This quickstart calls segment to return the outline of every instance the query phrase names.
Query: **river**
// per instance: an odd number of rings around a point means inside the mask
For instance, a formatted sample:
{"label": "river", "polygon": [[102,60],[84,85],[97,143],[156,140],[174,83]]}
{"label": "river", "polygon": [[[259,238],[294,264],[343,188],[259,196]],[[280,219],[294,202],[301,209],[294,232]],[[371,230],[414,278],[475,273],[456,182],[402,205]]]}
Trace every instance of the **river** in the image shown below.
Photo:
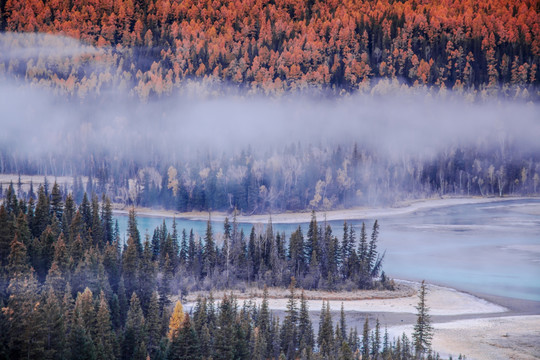
{"label": "river", "polygon": [[[518,199],[421,209],[410,213],[379,217],[380,229],[378,251],[387,251],[383,268],[389,276],[401,279],[426,281],[476,293],[540,301],[540,199]],[[147,233],[151,236],[154,228],[165,220],[170,231],[173,219],[138,216],[138,227],[143,236]],[[207,221],[176,219],[178,229],[193,229],[196,234],[204,236]],[[274,231],[290,233],[300,226],[307,232],[308,223],[282,224],[273,222]],[[359,235],[361,223],[365,221],[370,232],[374,219],[367,217],[347,222],[354,225]],[[330,221],[334,234],[341,239],[344,221]],[[116,215],[121,233],[125,234],[127,223],[127,215]],[[223,229],[223,222],[212,221],[213,229],[218,238]],[[252,224],[242,223],[241,227],[248,236]],[[257,230],[262,231],[266,224],[256,224]]]}

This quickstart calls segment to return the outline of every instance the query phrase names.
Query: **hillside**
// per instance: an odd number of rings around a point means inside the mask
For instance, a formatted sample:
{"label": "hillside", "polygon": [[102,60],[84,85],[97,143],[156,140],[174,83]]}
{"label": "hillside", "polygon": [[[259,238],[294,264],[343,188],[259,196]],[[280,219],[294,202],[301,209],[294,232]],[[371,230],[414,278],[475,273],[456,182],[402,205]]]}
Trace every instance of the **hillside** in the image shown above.
{"label": "hillside", "polygon": [[[64,35],[98,49],[75,52],[58,59],[38,46],[49,47],[51,42],[66,41],[8,35],[0,40],[4,55],[0,57],[0,71],[31,81],[42,82],[63,92],[83,97],[90,93],[120,87],[143,99],[170,93],[187,79],[204,78],[211,82],[236,84],[242,88],[267,93],[280,93],[285,90],[320,89],[336,93],[368,90],[380,78],[398,79],[407,85],[478,91],[509,96],[536,97],[540,56],[540,39],[539,2],[533,1],[490,0],[481,2],[461,0],[448,1],[386,0],[379,1],[259,0],[172,0],[0,0],[0,30],[7,32],[39,32]],[[32,46],[38,53],[15,57],[8,55],[21,46]]]}

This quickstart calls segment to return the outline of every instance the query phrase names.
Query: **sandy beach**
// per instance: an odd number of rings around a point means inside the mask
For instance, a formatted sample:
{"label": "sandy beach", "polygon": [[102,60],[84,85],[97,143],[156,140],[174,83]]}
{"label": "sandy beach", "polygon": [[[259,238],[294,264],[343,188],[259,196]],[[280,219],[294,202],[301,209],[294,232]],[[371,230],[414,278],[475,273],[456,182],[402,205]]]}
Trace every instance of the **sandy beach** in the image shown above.
{"label": "sandy beach", "polygon": [[[475,197],[444,197],[442,198],[413,200],[401,202],[393,206],[383,207],[360,207],[347,209],[327,211],[317,211],[317,217],[319,221],[325,219],[329,221],[336,220],[379,219],[392,216],[408,214],[419,211],[457,205],[476,204],[524,199],[520,197],[506,197],[502,198],[496,197],[483,198]],[[281,224],[309,222],[311,219],[311,211],[304,212],[288,212],[275,214],[243,215],[237,215],[237,221],[244,223],[259,223],[266,224],[271,216],[273,223],[283,223]],[[169,218],[175,217],[190,220],[204,221],[208,220],[210,214],[207,212],[178,212],[170,210],[165,210],[136,207],[135,210],[138,216]],[[221,212],[211,212],[211,218],[216,221],[222,221],[227,217],[232,218],[232,215]],[[131,208],[116,206],[114,210],[115,214],[127,214]]]}
{"label": "sandy beach", "polygon": [[[451,354],[455,359],[460,354],[466,355],[467,359],[540,359],[540,302],[494,297],[488,300],[481,297],[446,287],[428,284],[427,300],[434,328],[433,349],[446,358]],[[387,327],[391,338],[398,337],[405,333],[410,338],[416,318],[417,293],[420,283],[398,280],[396,292],[382,291],[328,292],[312,291],[305,292],[314,328],[317,329],[319,313],[323,301],[328,301],[333,313],[333,320],[337,321],[342,303],[347,317],[348,326],[361,329],[367,316],[370,326],[374,326],[375,319],[379,319],[383,328]],[[283,316],[287,303],[286,295],[288,291],[284,289],[269,289],[269,308],[279,316]],[[258,305],[262,303],[262,289],[252,289],[244,292],[233,292],[240,304],[249,299]],[[197,296],[208,293],[190,293],[187,298],[186,309],[191,309]],[[224,292],[217,291],[212,294],[218,300],[223,296]]]}

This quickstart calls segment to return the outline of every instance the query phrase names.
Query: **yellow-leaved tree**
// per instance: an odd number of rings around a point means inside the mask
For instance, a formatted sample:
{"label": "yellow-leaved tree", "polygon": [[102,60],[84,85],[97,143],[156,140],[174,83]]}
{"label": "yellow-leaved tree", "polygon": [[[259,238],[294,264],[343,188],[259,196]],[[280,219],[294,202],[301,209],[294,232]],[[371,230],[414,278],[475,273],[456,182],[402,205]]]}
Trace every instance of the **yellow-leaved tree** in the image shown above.
{"label": "yellow-leaved tree", "polygon": [[180,301],[177,301],[170,319],[168,337],[171,342],[178,334],[180,329],[181,328],[184,321],[185,315],[183,311],[183,307]]}

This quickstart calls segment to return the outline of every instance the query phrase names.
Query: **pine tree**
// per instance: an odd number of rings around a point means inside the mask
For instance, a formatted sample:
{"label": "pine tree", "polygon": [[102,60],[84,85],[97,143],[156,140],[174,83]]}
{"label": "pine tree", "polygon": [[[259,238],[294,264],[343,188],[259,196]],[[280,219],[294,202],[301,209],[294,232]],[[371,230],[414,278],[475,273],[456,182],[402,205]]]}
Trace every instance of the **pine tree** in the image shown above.
{"label": "pine tree", "polygon": [[38,199],[35,210],[34,215],[34,222],[31,227],[32,229],[32,233],[34,237],[39,237],[48,225],[50,212],[49,209],[49,201],[42,185],[38,190]]}
{"label": "pine tree", "polygon": [[215,336],[215,344],[214,359],[220,360],[234,359],[235,334],[235,330],[234,326],[236,314],[236,304],[234,298],[230,297],[225,294],[220,305],[220,309],[217,321],[217,326]]}
{"label": "pine tree", "polygon": [[[115,240],[114,238],[113,221],[112,206],[109,198],[103,195],[102,200],[103,205],[102,206],[101,218],[102,222],[102,228],[103,240],[105,244],[111,244]],[[66,202],[67,205],[67,199]]]}
{"label": "pine tree", "polygon": [[315,211],[312,211],[311,219],[307,235],[307,241],[305,245],[305,253],[309,258],[310,265],[316,259],[320,258],[320,254],[318,234],[318,228]]}
{"label": "pine tree", "polygon": [[[0,295],[0,359],[5,360],[9,360],[9,346],[10,332],[8,319],[6,315],[3,310],[5,308],[3,299]],[[1,191],[0,193],[1,198]],[[1,184],[0,189],[1,190]]]}
{"label": "pine tree", "polygon": [[64,208],[62,199],[62,195],[60,191],[60,187],[58,185],[55,180],[51,193],[51,199],[50,203],[51,209],[51,216],[55,216],[59,222],[61,222]]}
{"label": "pine tree", "polygon": [[314,343],[314,337],[312,324],[309,315],[309,310],[307,302],[305,296],[303,289],[300,298],[300,308],[298,324],[299,340],[299,352],[305,350],[308,355],[311,351],[313,347]]}
{"label": "pine tree", "polygon": [[290,284],[286,313],[281,330],[281,349],[286,355],[288,359],[293,359],[296,355],[296,347],[298,343],[298,330],[297,326],[298,318],[298,313],[297,304],[295,296],[295,278],[293,277]]}
{"label": "pine tree", "polygon": [[158,352],[161,338],[161,331],[162,327],[161,320],[158,297],[158,293],[154,291],[150,300],[148,311],[146,319],[147,329],[147,340],[146,342],[151,358],[155,358],[155,356]]}
{"label": "pine tree", "polygon": [[381,343],[380,336],[380,324],[378,318],[376,320],[376,324],[375,329],[372,333],[371,340],[371,355],[374,360],[378,359],[379,354],[380,350],[380,341]]}
{"label": "pine tree", "polygon": [[341,334],[341,339],[347,339],[347,330],[346,319],[345,314],[343,301],[341,305],[340,318],[340,323],[339,321]]}
{"label": "pine tree", "polygon": [[379,228],[378,222],[379,221],[375,220],[373,227],[370,241],[368,249],[367,264],[367,269],[370,276],[375,268],[375,266],[377,255],[377,250],[376,252],[378,238]]}
{"label": "pine tree", "polygon": [[146,358],[147,352],[145,341],[146,335],[146,331],[145,320],[139,299],[134,291],[131,298],[129,310],[127,316],[122,347],[123,359],[128,360],[128,359],[143,360]]}
{"label": "pine tree", "polygon": [[44,343],[44,332],[43,323],[41,317],[42,312],[38,292],[38,284],[33,271],[28,265],[26,251],[26,247],[15,237],[11,245],[11,250],[8,259],[8,271],[10,282],[7,289],[9,296],[6,307],[2,309],[8,321],[10,332],[9,344],[10,354],[10,358],[35,358],[43,356],[45,350]]}
{"label": "pine tree", "polygon": [[85,192],[80,206],[79,209],[80,215],[81,213],[83,224],[84,222],[84,227],[85,231],[90,228],[91,228],[92,224],[92,212],[90,204],[87,193]]}
{"label": "pine tree", "polygon": [[213,233],[212,228],[211,221],[210,218],[207,222],[206,232],[204,240],[205,240],[203,256],[204,260],[203,275],[210,277],[212,276],[216,262],[216,258],[215,243],[213,237]]}
{"label": "pine tree", "polygon": [[262,303],[259,312],[256,325],[258,329],[257,339],[256,340],[259,344],[259,346],[265,346],[265,348],[260,350],[261,356],[264,358],[271,357],[271,349],[268,345],[268,338],[270,337],[271,327],[271,315],[269,310],[268,297],[268,290],[266,286],[264,286]]}
{"label": "pine tree", "polygon": [[326,358],[330,357],[333,350],[334,339],[333,324],[331,315],[329,302],[327,301],[325,305],[323,301],[323,306],[321,310],[321,314],[320,316],[321,320],[319,326],[318,342],[322,356]]}
{"label": "pine tree", "polygon": [[292,271],[294,275],[299,277],[303,277],[305,271],[306,257],[304,251],[304,240],[302,232],[300,225],[296,231],[291,234],[289,244],[289,257],[291,261],[292,265]]}
{"label": "pine tree", "polygon": [[10,252],[10,246],[15,234],[15,228],[13,220],[13,217],[8,214],[6,209],[3,203],[0,207],[0,267],[5,268],[8,263],[8,259]]}
{"label": "pine tree", "polygon": [[126,294],[132,293],[138,290],[138,283],[139,275],[138,277],[139,265],[139,254],[140,254],[137,250],[136,240],[130,236],[127,243],[127,249],[123,252],[122,267],[123,271],[124,283],[126,290]]}
{"label": "pine tree", "polygon": [[97,315],[97,323],[96,325],[97,329],[95,341],[96,345],[96,353],[98,359],[111,360],[115,359],[114,350],[114,342],[110,312],[104,292],[101,291],[99,299],[99,305]]}
{"label": "pine tree", "polygon": [[186,266],[188,258],[188,246],[186,230],[184,228],[182,231],[182,238],[180,248],[179,257],[179,261],[182,266]]}
{"label": "pine tree", "polygon": [[147,239],[144,244],[144,248],[141,259],[139,263],[138,275],[138,289],[137,293],[139,297],[143,311],[143,312],[147,312],[151,296],[154,291],[156,287],[156,267],[152,259],[152,253],[149,241]]}
{"label": "pine tree", "polygon": [[362,336],[362,358],[368,358],[370,353],[369,331],[369,324],[367,316],[364,323],[364,324]]}
{"label": "pine tree", "polygon": [[163,313],[164,309],[170,304],[169,296],[170,292],[170,281],[173,279],[174,275],[172,264],[167,254],[166,257],[163,272],[159,286],[158,291],[159,289],[159,305],[160,313]]}
{"label": "pine tree", "polygon": [[429,313],[429,308],[426,302],[427,288],[424,280],[422,281],[419,293],[419,301],[416,307],[417,313],[417,321],[414,327],[414,331],[412,335],[414,343],[415,352],[417,357],[420,357],[430,349],[433,336],[433,328],[431,325],[431,319]]}
{"label": "pine tree", "polygon": [[82,293],[78,293],[75,303],[74,313],[78,323],[82,326],[87,334],[94,340],[97,336],[97,326],[96,311],[94,305],[93,293],[87,286]]}
{"label": "pine tree", "polygon": [[137,225],[137,220],[135,210],[134,208],[131,208],[129,212],[128,219],[128,236],[133,239],[135,245],[137,250],[138,254],[142,253],[142,246],[140,234]]}
{"label": "pine tree", "polygon": [[226,284],[227,288],[229,285],[229,275],[231,259],[231,226],[229,222],[228,217],[225,217],[224,226],[224,240],[222,252],[225,259]]}

